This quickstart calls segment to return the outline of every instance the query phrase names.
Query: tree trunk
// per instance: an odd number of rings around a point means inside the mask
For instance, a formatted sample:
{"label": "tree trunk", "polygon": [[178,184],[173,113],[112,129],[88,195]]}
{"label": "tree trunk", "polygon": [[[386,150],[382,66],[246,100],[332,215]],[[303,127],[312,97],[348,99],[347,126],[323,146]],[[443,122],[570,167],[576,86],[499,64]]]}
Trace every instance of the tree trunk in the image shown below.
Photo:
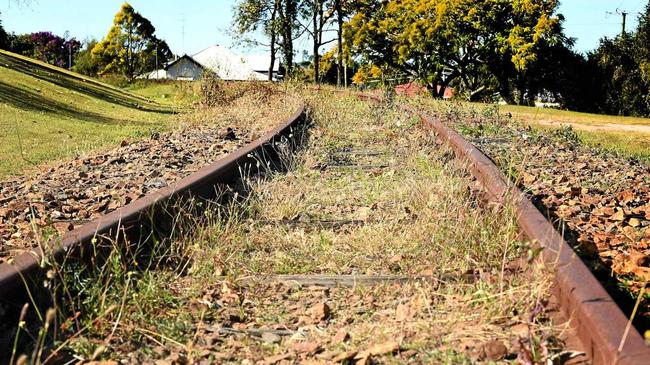
{"label": "tree trunk", "polygon": [[131,81],[132,77],[133,79],[133,75],[132,68],[133,70],[132,43],[132,28],[130,27],[128,28],[127,39],[126,55],[127,69],[127,75]]}
{"label": "tree trunk", "polygon": [[525,96],[525,80],[524,76],[520,73],[518,73],[517,80],[517,90],[518,88],[517,102],[516,100],[517,105],[522,105],[524,104]]}
{"label": "tree trunk", "polygon": [[268,81],[273,81],[273,73],[275,65],[276,57],[276,39],[277,37],[275,24],[276,18],[277,13],[279,5],[279,0],[275,0],[274,5],[272,12],[270,21],[271,23],[270,55],[270,62],[268,74]]}
{"label": "tree trunk", "polygon": [[337,44],[338,48],[337,55],[337,86],[340,87],[342,83],[341,80],[342,75],[343,59],[343,41],[342,37],[343,17],[341,0],[335,0],[335,9],[337,16],[337,27],[338,25],[337,34]]}
{"label": "tree trunk", "polygon": [[319,57],[320,39],[319,24],[319,13],[322,17],[322,8],[320,0],[315,0],[312,18],[313,32],[313,51],[314,73],[314,83],[319,85],[319,74],[320,70]]}
{"label": "tree trunk", "polygon": [[296,16],[296,0],[285,0],[284,4],[282,24],[282,49],[284,56],[286,65],[285,66],[286,76],[290,76],[293,72],[293,26]]}

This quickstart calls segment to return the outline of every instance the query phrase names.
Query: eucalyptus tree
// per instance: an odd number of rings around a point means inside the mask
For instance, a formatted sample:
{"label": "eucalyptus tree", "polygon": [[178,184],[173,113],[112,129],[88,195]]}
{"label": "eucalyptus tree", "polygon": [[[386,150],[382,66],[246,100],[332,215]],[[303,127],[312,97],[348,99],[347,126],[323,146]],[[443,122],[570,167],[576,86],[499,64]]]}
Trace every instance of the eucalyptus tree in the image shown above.
{"label": "eucalyptus tree", "polygon": [[155,36],[155,28],[150,21],[137,12],[128,3],[124,3],[114,18],[113,24],[108,33],[92,50],[92,55],[98,59],[100,64],[100,73],[120,73],[132,78],[138,74],[151,69],[155,59],[161,64],[171,59],[173,55],[166,42],[159,39]]}

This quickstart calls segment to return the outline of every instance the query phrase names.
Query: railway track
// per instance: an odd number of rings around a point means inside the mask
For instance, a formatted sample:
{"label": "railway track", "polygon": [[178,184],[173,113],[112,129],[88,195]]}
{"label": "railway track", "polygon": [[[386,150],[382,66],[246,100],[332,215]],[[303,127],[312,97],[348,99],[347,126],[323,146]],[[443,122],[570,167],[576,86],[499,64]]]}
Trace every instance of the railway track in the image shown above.
{"label": "railway track", "polygon": [[[266,168],[259,165],[260,160],[273,161],[277,158],[277,147],[281,144],[286,144],[292,132],[298,128],[305,119],[305,107],[301,106],[290,118],[255,140],[242,146],[231,153],[182,179],[147,194],[122,207],[113,210],[62,235],[27,252],[20,254],[8,261],[0,263],[0,306],[2,313],[5,335],[0,340],[0,348],[10,348],[11,330],[17,323],[17,319],[25,303],[29,303],[32,311],[40,311],[39,307],[47,306],[52,299],[47,290],[43,291],[42,282],[54,263],[79,260],[84,264],[95,265],[97,262],[84,262],[85,258],[96,254],[97,250],[111,248],[111,244],[103,244],[105,240],[115,239],[141,243],[156,237],[153,233],[166,231],[169,223],[175,219],[188,200],[209,202],[220,197],[223,192],[217,187],[235,183],[242,176]],[[7,352],[2,351],[4,355],[0,357],[8,356]]]}
{"label": "railway track", "polygon": [[[509,181],[491,159],[459,134],[435,118],[408,105],[402,105],[405,111],[420,118],[426,126],[437,134],[439,139],[452,147],[459,159],[469,162],[474,176],[481,184],[489,195],[491,200],[500,204],[512,204],[516,210],[521,231],[527,237],[536,242],[543,248],[542,255],[543,261],[555,270],[554,294],[559,301],[563,313],[576,331],[587,357],[594,364],[650,364],[650,348],[645,342],[641,334],[632,326],[631,322],[582,260],[554,227],[523,193]],[[360,97],[379,102],[380,97],[363,95]]]}
{"label": "railway track", "polygon": [[[545,263],[555,268],[554,292],[565,316],[570,319],[590,360],[595,364],[650,364],[650,352],[639,333],[629,327],[627,319],[600,284],[549,222],[517,188],[513,187],[492,162],[476,148],[456,133],[433,118],[410,107],[402,106],[404,111],[421,119],[425,126],[435,132],[440,140],[450,145],[458,158],[470,164],[472,173],[493,202],[515,206],[521,232],[545,248],[542,255]],[[66,234],[52,252],[45,253],[39,250],[16,257],[11,264],[0,264],[0,295],[3,299],[5,318],[17,317],[27,294],[24,289],[38,286],[43,276],[43,257],[50,257],[59,260],[82,257],[98,237],[120,234],[140,239],[156,229],[150,222],[165,221],[172,214],[166,210],[175,202],[192,197],[208,200],[215,198],[215,185],[232,183],[239,178],[241,171],[254,167],[258,161],[254,155],[274,155],[273,143],[290,134],[292,129],[305,118],[303,107],[287,121],[257,140],[171,186],[152,193]],[[391,275],[384,274],[364,275],[354,272],[340,275],[323,275],[261,276],[240,284],[259,290],[278,291],[278,285],[308,288],[331,288],[334,297],[351,295],[345,288],[361,285],[383,287],[415,293],[419,290],[418,281],[434,286],[454,280],[473,282],[479,280],[472,274],[454,277],[444,277],[426,272]],[[335,174],[377,174],[401,167],[393,160],[385,160],[386,156],[396,156],[401,151],[372,149],[357,146],[334,150],[323,162],[315,165],[313,169]],[[302,216],[253,223],[263,226],[280,226],[305,231],[305,227],[315,226],[314,230],[348,231],[376,223],[369,217],[317,220]],[[258,337],[273,342],[280,338],[297,335],[295,330],[263,329],[238,329],[229,327],[203,328],[201,333],[216,333],[222,336],[244,335]],[[365,360],[376,350],[379,354],[403,351],[391,343],[389,348],[370,348]],[[313,304],[323,293],[319,289],[306,300]],[[339,360],[362,359],[357,353],[349,353]],[[399,266],[401,258],[397,257],[386,264]],[[329,313],[311,314],[316,317],[322,314],[324,321]],[[401,221],[413,219],[408,213]],[[303,349],[306,354],[313,349]],[[361,96],[376,101],[373,97]]]}
{"label": "railway track", "polygon": [[555,269],[555,278],[554,293],[559,301],[564,314],[575,328],[588,357],[594,364],[650,364],[650,348],[646,345],[642,336],[632,327],[631,323],[608,293],[570,246],[524,194],[506,178],[492,161],[477,148],[457,133],[434,118],[409,106],[404,106],[405,110],[419,116],[427,126],[436,132],[440,139],[448,143],[455,151],[458,157],[469,162],[472,167],[473,174],[496,202],[513,204],[516,208],[518,219],[522,233],[539,244],[544,249],[542,256],[544,262]]}

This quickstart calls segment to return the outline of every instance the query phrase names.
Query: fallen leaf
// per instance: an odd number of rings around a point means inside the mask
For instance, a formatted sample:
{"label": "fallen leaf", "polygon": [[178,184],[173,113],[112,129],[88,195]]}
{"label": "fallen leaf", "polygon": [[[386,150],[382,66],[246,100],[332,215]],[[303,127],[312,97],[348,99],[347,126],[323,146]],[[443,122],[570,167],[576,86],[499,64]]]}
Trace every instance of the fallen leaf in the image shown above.
{"label": "fallen leaf", "polygon": [[313,354],[317,352],[321,349],[321,346],[316,342],[311,341],[307,342],[299,342],[292,344],[291,348],[296,352],[298,353],[302,353]]}
{"label": "fallen leaf", "polygon": [[330,310],[329,306],[325,303],[320,302],[322,303],[318,303],[311,308],[311,315],[314,320],[321,321],[326,320],[330,315]]}
{"label": "fallen leaf", "polygon": [[625,218],[625,214],[622,210],[618,210],[616,213],[611,216],[610,217],[611,220],[618,221],[623,221]]}
{"label": "fallen leaf", "polygon": [[332,339],[332,343],[337,344],[345,342],[349,340],[350,338],[350,334],[343,328],[339,329]]}
{"label": "fallen leaf", "polygon": [[403,322],[408,320],[412,318],[412,310],[410,306],[406,304],[399,304],[396,309],[396,320],[399,322]]}
{"label": "fallen leaf", "polygon": [[390,341],[383,343],[374,345],[366,350],[357,354],[354,359],[360,359],[365,358],[371,356],[376,356],[385,354],[392,353],[399,351],[400,347],[399,343],[395,341]]}
{"label": "fallen leaf", "polygon": [[343,352],[339,354],[332,358],[333,363],[334,362],[342,362],[353,358],[359,353],[355,350],[351,350],[349,351]]}
{"label": "fallen leaf", "polygon": [[496,340],[492,340],[481,345],[479,358],[480,360],[497,361],[502,359],[508,354],[508,350],[506,346],[500,341]]}
{"label": "fallen leaf", "polygon": [[281,354],[268,357],[264,359],[264,364],[272,365],[277,363],[283,360],[291,358],[292,355],[289,353],[285,353],[287,354]]}

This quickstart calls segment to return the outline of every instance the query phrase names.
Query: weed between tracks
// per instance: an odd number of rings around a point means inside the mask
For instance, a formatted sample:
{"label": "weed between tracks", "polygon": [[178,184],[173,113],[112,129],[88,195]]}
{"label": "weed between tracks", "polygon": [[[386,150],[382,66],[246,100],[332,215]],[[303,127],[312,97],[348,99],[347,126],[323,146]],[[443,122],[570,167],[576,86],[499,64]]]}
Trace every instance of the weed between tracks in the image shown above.
{"label": "weed between tracks", "polygon": [[[57,337],[53,347],[81,359],[119,359],[125,362],[197,363],[252,362],[282,363],[312,360],[325,362],[462,363],[497,361],[525,361],[542,363],[561,351],[560,329],[551,325],[548,318],[554,308],[547,303],[550,275],[527,259],[530,246],[517,240],[516,220],[509,208],[486,205],[464,166],[458,164],[447,149],[417,127],[417,121],[388,106],[322,93],[309,96],[314,124],[307,145],[289,164],[287,173],[273,173],[248,181],[229,204],[208,211],[201,222],[188,226],[171,241],[166,241],[167,265],[134,266],[132,257],[114,250],[103,269],[85,276],[66,275],[67,281],[76,291],[78,299],[60,304],[71,317],[56,322],[67,336]],[[277,274],[336,274],[422,276],[421,281],[331,287],[281,283],[273,279]]]}

